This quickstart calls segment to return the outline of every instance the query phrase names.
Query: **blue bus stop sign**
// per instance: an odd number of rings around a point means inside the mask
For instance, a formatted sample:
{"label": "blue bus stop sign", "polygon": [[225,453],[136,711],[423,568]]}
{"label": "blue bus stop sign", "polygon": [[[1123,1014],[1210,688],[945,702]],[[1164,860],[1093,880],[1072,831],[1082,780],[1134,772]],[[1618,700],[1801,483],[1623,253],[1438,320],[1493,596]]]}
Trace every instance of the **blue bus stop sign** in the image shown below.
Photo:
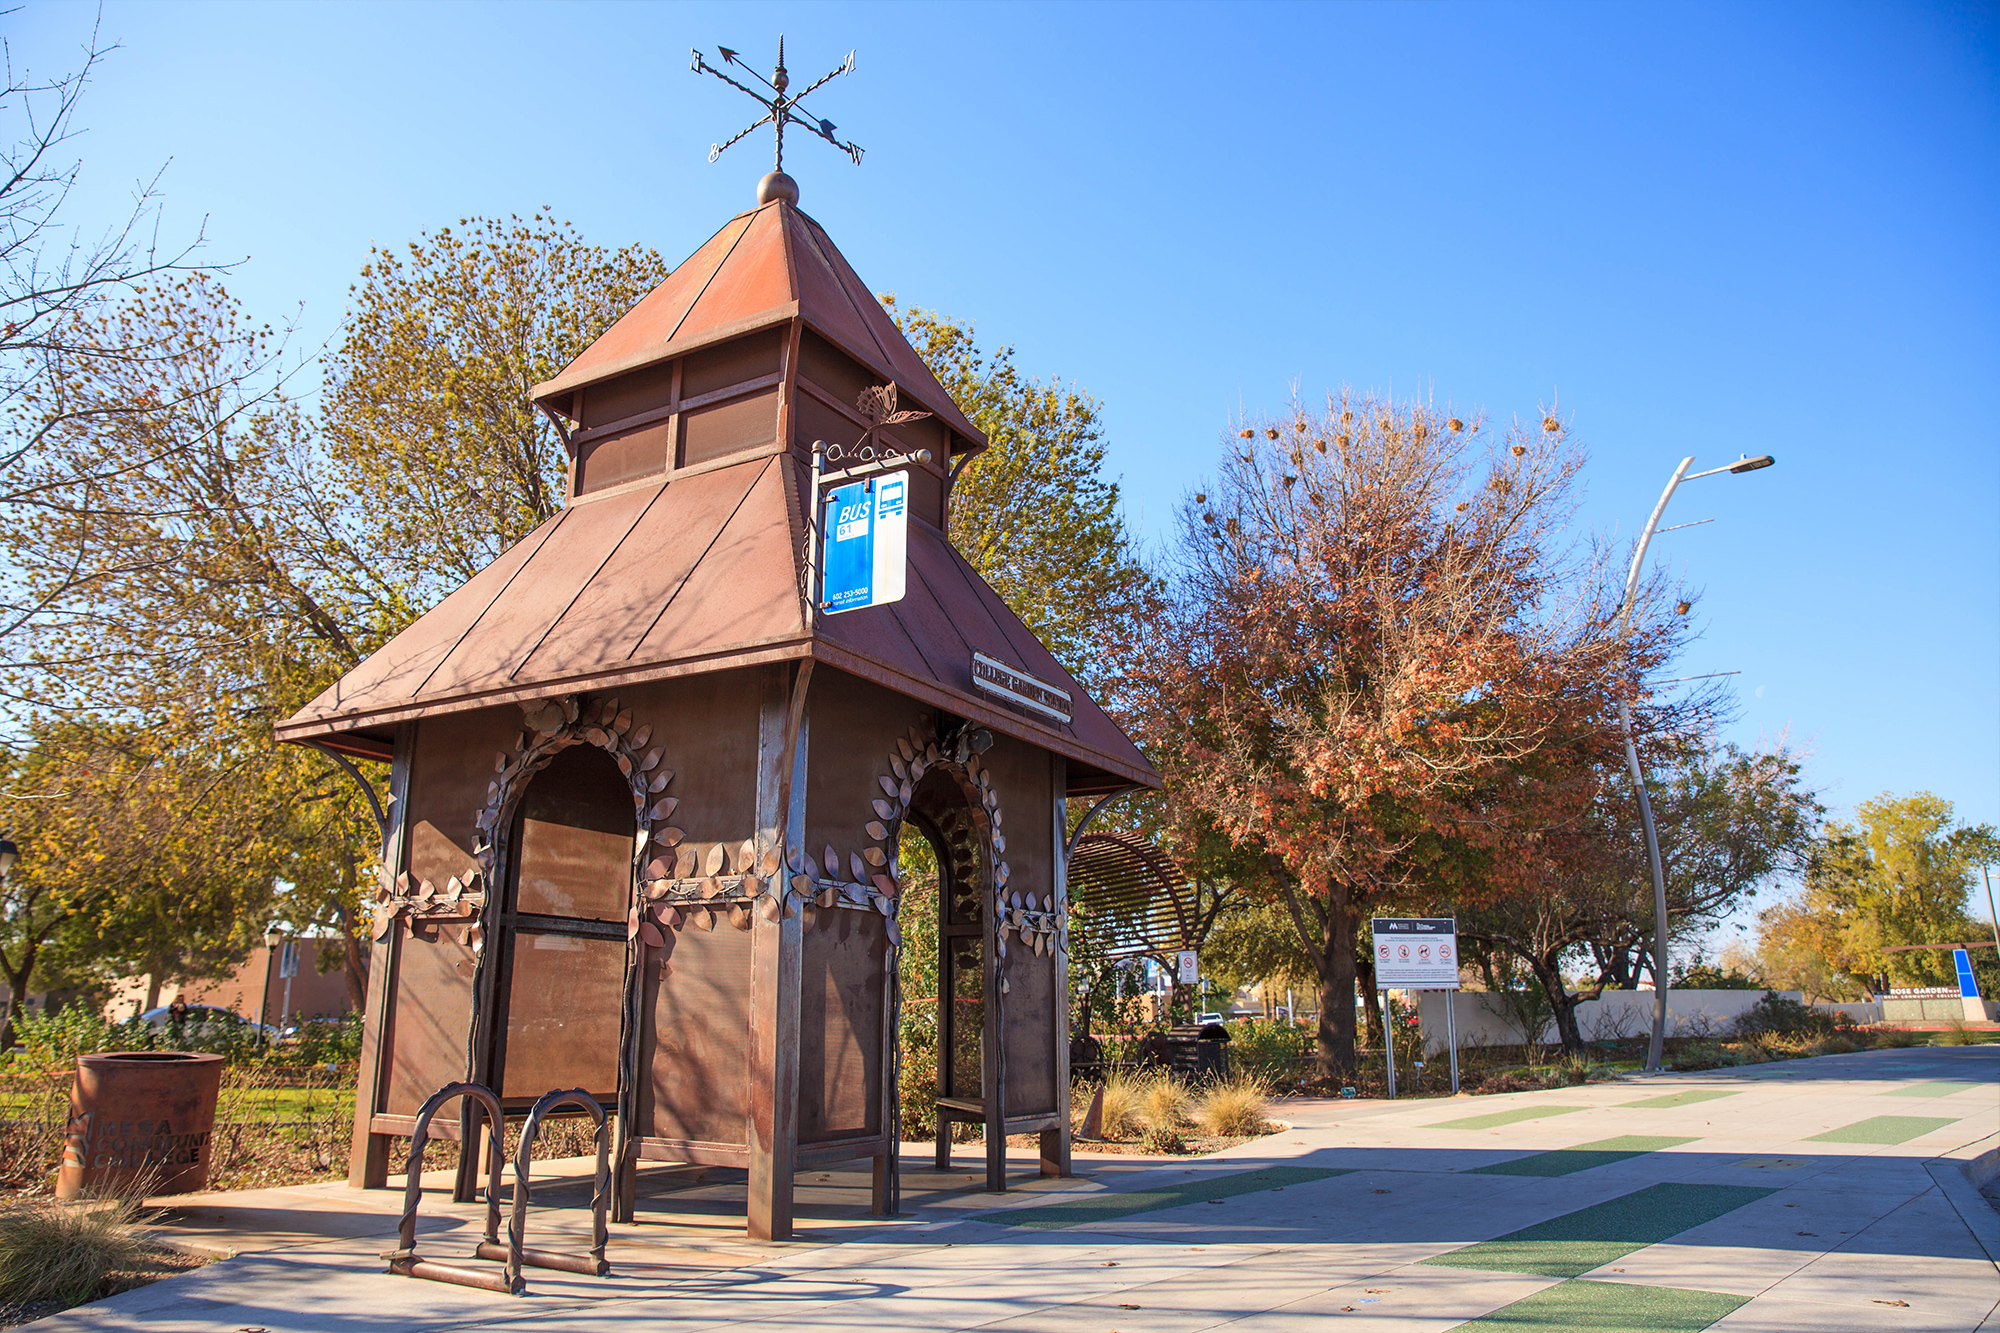
{"label": "blue bus stop sign", "polygon": [[820,519],[824,550],[821,605],[831,614],[901,601],[905,592],[907,561],[908,471],[897,471],[836,487],[824,495]]}

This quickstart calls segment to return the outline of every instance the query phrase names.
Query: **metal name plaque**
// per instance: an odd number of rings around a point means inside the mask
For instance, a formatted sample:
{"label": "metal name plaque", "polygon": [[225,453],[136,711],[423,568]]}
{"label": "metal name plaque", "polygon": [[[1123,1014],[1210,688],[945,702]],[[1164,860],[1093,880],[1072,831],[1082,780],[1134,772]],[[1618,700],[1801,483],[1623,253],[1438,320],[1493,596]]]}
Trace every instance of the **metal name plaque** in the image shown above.
{"label": "metal name plaque", "polygon": [[1063,724],[1068,724],[1073,720],[1072,699],[1067,692],[1049,685],[1034,677],[975,651],[972,658],[971,681],[975,691],[1012,703]]}
{"label": "metal name plaque", "polygon": [[1372,923],[1375,952],[1375,984],[1378,989],[1454,989],[1460,988],[1454,918],[1373,918]]}

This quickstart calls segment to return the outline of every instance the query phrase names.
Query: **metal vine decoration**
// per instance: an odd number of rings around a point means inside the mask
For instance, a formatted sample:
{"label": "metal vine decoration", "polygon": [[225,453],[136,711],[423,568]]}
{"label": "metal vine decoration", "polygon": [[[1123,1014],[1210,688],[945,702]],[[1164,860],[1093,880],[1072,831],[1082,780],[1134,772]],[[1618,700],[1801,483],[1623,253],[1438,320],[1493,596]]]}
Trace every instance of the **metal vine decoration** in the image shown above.
{"label": "metal vine decoration", "polygon": [[859,852],[850,852],[844,870],[837,850],[826,846],[818,866],[797,847],[790,849],[790,899],[809,900],[822,911],[840,904],[874,908],[887,919],[890,942],[899,946],[902,939],[897,921],[901,884],[894,849],[915,788],[928,771],[944,765],[957,771],[990,831],[988,875],[994,897],[990,906],[998,932],[997,956],[1005,959],[1010,935],[1023,947],[1045,956],[1064,947],[1064,924],[1052,893],[1044,897],[1007,888],[1011,868],[1003,858],[1007,845],[1001,804],[990,774],[971,747],[969,726],[949,738],[940,737],[934,719],[928,719],[898,739],[877,782],[883,794],[871,802],[875,818],[863,825],[868,844]]}
{"label": "metal vine decoration", "polygon": [[863,149],[851,142],[843,142],[835,136],[836,127],[830,120],[799,114],[797,109],[806,97],[835,78],[854,71],[854,53],[850,51],[845,62],[796,95],[788,96],[789,78],[784,62],[783,37],[779,38],[778,62],[770,80],[766,80],[738,59],[738,52],[726,47],[717,47],[722,61],[770,90],[769,97],[707,63],[698,48],[692,51],[691,71],[709,73],[743,92],[764,107],[767,114],[726,141],[712,146],[708,156],[711,163],[730,147],[764,125],[774,125],[776,140],[776,170],[782,173],[785,126],[794,124],[845,152],[858,167],[863,159]]}
{"label": "metal vine decoration", "polygon": [[927,418],[932,415],[929,411],[898,410],[898,386],[893,380],[884,385],[864,388],[857,397],[855,406],[867,425],[857,447],[866,448],[878,431],[884,428]]}

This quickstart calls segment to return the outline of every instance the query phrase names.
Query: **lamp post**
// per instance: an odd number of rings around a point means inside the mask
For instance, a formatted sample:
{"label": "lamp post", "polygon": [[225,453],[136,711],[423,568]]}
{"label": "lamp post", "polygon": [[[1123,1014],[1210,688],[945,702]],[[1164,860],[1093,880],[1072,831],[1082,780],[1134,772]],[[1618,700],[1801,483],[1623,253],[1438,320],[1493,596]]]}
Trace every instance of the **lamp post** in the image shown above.
{"label": "lamp post", "polygon": [[272,951],[279,937],[273,930],[267,927],[263,935],[263,941],[266,951],[266,965],[258,1018],[258,1043],[260,1047],[267,1045],[268,1035],[266,1028],[271,975],[274,965],[274,957]]}
{"label": "lamp post", "polygon": [[[1655,993],[1654,1017],[1645,1072],[1656,1073],[1662,1069],[1668,986],[1665,952],[1667,909],[1663,867],[1651,805],[1632,730],[1631,714],[1628,702],[1620,696],[1618,707],[1629,773],[1634,784],[1647,850],[1654,892],[1654,928],[1651,954]],[[1743,457],[1733,464],[1689,475],[1693,457],[1684,458],[1671,476],[1640,537],[1628,573],[1618,625],[1619,642],[1628,637],[1637,585],[1651,540],[1657,532],[1675,530],[1658,526],[1675,491],[1684,482],[1725,473],[1745,473],[1771,466],[1776,460],[1771,456]]]}

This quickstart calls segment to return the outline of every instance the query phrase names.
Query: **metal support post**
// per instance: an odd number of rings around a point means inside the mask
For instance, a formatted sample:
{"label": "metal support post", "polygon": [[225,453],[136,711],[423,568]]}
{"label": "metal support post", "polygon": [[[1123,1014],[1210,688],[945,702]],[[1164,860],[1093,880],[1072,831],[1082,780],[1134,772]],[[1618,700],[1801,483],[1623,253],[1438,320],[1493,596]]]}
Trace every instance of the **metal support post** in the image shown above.
{"label": "metal support post", "polygon": [[1450,1050],[1450,1064],[1451,1088],[1454,1096],[1459,1093],[1459,1076],[1456,1043],[1454,1010],[1455,990],[1446,990],[1447,1038]]}
{"label": "metal support post", "polygon": [[1393,1044],[1393,1026],[1392,1005],[1387,991],[1380,991],[1383,1017],[1385,1040],[1385,1065],[1387,1077],[1387,1097],[1393,1100],[1397,1095],[1397,1088]]}

